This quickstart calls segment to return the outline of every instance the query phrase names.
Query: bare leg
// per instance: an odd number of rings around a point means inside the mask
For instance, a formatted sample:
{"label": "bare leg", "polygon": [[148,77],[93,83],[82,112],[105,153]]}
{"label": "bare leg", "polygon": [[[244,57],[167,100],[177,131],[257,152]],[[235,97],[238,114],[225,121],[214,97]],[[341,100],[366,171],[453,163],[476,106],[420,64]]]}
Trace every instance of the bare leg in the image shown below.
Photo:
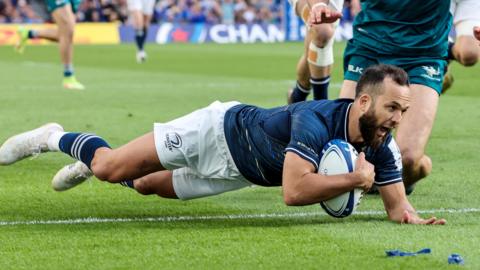
{"label": "bare leg", "polygon": [[[287,99],[287,103],[290,104],[301,101],[304,101],[307,97],[309,93],[311,87],[310,82],[310,74],[307,61],[306,54],[303,54],[300,58],[297,63],[296,72],[297,78],[296,76],[297,81],[295,87],[288,91]],[[305,51],[308,51],[309,38],[307,34],[304,41]],[[300,88],[305,90],[300,90]]]}
{"label": "bare leg", "polygon": [[54,42],[58,42],[59,38],[58,33],[58,29],[53,29],[44,29],[36,30],[36,36],[37,38],[46,39]]}
{"label": "bare leg", "polygon": [[150,25],[151,19],[151,15],[149,15],[143,14],[143,27],[148,28]]}
{"label": "bare leg", "polygon": [[[291,103],[305,100],[311,86],[311,82],[310,79],[312,79],[314,90],[314,99],[322,99],[327,98],[327,92],[329,79],[325,77],[329,77],[331,73],[331,64],[324,64],[329,61],[323,52],[329,50],[322,50],[329,42],[334,33],[334,28],[332,24],[322,24],[320,25],[315,25],[309,28],[304,40],[304,53],[299,60],[297,64],[297,81],[299,85],[289,92],[288,99],[288,103]],[[309,3],[305,0],[298,0],[296,7],[296,14],[305,21],[308,19],[310,8]]]}
{"label": "bare leg", "polygon": [[339,98],[347,98],[354,99],[355,97],[355,90],[358,82],[349,80],[344,80],[341,89]]}
{"label": "bare leg", "polygon": [[133,17],[132,21],[134,29],[142,29],[144,26],[144,20],[142,12],[139,10],[132,10],[131,13],[132,19]]}
{"label": "bare leg", "polygon": [[310,80],[309,82],[310,75],[307,60],[305,56],[306,55],[302,55],[297,64],[296,73],[297,71],[297,80],[300,84],[302,86],[308,88],[310,88]]}
{"label": "bare leg", "polygon": [[455,58],[458,62],[465,66],[472,66],[476,64],[480,56],[480,47],[477,40],[472,36],[458,36],[455,43],[453,47],[452,51]]}
{"label": "bare leg", "polygon": [[58,8],[53,11],[52,15],[58,27],[58,38],[60,54],[61,60],[64,65],[68,65],[73,63],[73,41],[75,22],[75,16],[73,13],[70,5],[65,5],[65,6]]}
{"label": "bare leg", "polygon": [[429,157],[425,154],[425,150],[434,122],[438,104],[439,97],[436,91],[426,86],[417,84],[411,84],[412,99],[410,108],[404,115],[397,130],[396,139],[402,154],[404,183],[407,186],[411,185],[428,175],[432,169],[432,163]]}
{"label": "bare leg", "polygon": [[172,171],[165,170],[167,171],[162,171],[153,173],[137,179],[133,181],[135,190],[141,194],[146,195],[156,194],[157,195],[166,198],[179,199],[175,193],[173,186]]}
{"label": "bare leg", "polygon": [[309,89],[310,87],[310,80],[309,82],[310,76],[309,65],[307,60],[308,50],[309,45],[311,40],[311,38],[310,34],[305,35],[304,43],[304,47],[305,53],[302,55],[297,63],[296,71],[297,75],[297,80],[300,84],[302,86]]}
{"label": "bare leg", "polygon": [[91,170],[97,178],[113,183],[117,183],[126,180],[131,180],[140,178],[154,172],[165,170],[166,169],[162,166],[158,157],[155,145],[153,131],[130,142],[123,146],[116,149],[110,149],[105,147],[97,149],[91,164]]}

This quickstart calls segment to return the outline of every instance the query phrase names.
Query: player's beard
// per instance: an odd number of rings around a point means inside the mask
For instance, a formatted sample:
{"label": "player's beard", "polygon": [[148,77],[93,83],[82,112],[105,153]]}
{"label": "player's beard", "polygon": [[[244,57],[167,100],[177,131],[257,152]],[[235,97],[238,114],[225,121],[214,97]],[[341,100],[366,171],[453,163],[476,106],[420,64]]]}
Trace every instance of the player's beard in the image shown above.
{"label": "player's beard", "polygon": [[361,134],[366,145],[376,149],[384,142],[386,138],[388,133],[381,137],[377,136],[377,133],[381,126],[377,121],[375,114],[375,110],[372,108],[367,111],[366,113],[359,118],[359,126]]}

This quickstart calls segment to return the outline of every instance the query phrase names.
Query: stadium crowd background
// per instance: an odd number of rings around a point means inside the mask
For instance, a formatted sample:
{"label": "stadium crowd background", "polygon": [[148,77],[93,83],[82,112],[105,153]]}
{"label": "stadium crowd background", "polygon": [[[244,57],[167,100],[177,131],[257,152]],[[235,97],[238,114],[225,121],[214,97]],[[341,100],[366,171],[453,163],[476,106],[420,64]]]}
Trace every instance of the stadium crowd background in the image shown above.
{"label": "stadium crowd background", "polygon": [[[214,24],[221,23],[225,24],[248,23],[281,23],[283,16],[283,7],[282,0],[158,0],[156,4],[153,19],[153,23],[169,22],[176,23],[205,23]],[[51,20],[46,10],[44,0],[0,0],[0,23],[43,23]],[[83,0],[76,17],[78,22],[117,22],[126,23],[128,17],[127,0]],[[344,16],[343,20],[352,21],[352,16],[349,7],[349,1],[346,1],[343,12]]]}

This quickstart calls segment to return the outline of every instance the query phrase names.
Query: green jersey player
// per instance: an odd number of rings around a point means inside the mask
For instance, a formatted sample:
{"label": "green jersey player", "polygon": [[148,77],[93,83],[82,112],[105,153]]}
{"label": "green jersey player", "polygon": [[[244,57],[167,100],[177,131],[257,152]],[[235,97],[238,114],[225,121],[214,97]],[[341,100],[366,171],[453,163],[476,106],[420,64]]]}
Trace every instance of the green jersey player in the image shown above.
{"label": "green jersey player", "polygon": [[344,67],[345,77],[340,96],[346,98],[353,98],[358,81],[362,73],[367,67],[379,63],[391,64],[401,67],[408,73],[412,91],[412,103],[397,131],[397,139],[402,155],[404,181],[408,192],[412,191],[413,184],[425,177],[431,172],[432,166],[431,160],[425,153],[425,148],[431,132],[436,113],[444,72],[446,65],[448,35],[451,27],[452,16],[449,11],[450,5],[450,0],[427,0],[423,1],[403,0],[361,0],[362,10],[355,19],[353,27],[354,31],[353,39],[348,43],[344,56]]}
{"label": "green jersey player", "polygon": [[75,14],[82,0],[46,0],[47,7],[57,26],[57,28],[50,28],[37,30],[20,28],[18,32],[19,39],[16,45],[16,51],[22,54],[27,43],[28,39],[32,39],[39,38],[49,40],[54,42],[58,42],[59,46],[61,60],[64,67],[62,86],[67,89],[80,90],[85,89],[84,85],[78,82],[74,74],[73,63],[73,41],[76,18]]}

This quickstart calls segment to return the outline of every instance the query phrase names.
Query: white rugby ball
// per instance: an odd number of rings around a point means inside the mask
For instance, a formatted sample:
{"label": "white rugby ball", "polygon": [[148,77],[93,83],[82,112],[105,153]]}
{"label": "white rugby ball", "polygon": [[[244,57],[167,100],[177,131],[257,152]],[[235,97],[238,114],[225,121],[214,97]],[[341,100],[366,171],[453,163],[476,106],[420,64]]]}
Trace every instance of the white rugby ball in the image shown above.
{"label": "white rugby ball", "polygon": [[[323,150],[323,155],[320,162],[318,173],[325,175],[332,175],[343,174],[353,172],[355,168],[355,164],[358,154],[354,147],[347,142],[339,139],[334,139],[325,146]],[[331,216],[338,218],[342,218],[351,215],[355,210],[363,196],[363,189],[356,188],[351,191],[342,194],[326,201],[320,202],[321,207]]]}

